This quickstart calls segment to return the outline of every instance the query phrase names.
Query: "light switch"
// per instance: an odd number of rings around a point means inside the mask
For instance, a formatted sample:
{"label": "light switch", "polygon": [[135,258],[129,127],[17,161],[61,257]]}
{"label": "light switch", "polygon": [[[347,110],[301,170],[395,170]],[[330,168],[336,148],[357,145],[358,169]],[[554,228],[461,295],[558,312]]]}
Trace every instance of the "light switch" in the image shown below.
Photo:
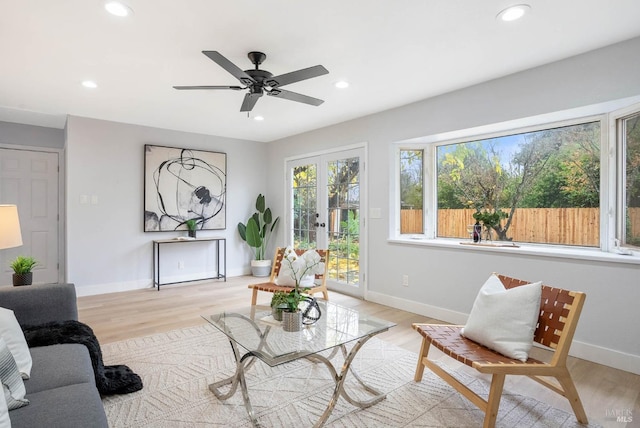
{"label": "light switch", "polygon": [[98,196],[96,195],[91,195],[91,204],[94,205],[98,205]]}
{"label": "light switch", "polygon": [[85,205],[88,204],[88,195],[80,195],[79,201],[81,205]]}

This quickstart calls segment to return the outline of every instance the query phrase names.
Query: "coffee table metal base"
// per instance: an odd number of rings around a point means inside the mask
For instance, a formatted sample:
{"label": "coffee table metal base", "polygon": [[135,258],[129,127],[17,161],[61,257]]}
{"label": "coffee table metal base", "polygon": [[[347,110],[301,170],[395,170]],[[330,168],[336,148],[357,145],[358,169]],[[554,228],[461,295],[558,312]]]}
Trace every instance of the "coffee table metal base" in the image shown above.
{"label": "coffee table metal base", "polygon": [[[353,360],[360,349],[374,335],[368,335],[358,340],[349,352],[344,344],[334,348],[328,358],[318,354],[302,355],[298,358],[303,358],[315,363],[323,363],[329,370],[335,383],[334,392],[324,412],[320,418],[313,426],[316,428],[324,425],[335,407],[340,396],[347,400],[350,404],[362,408],[367,408],[385,399],[387,395],[366,384],[351,366]],[[244,403],[250,418],[254,426],[260,426],[255,415],[249,396],[244,372],[255,363],[256,357],[254,353],[250,352],[244,355],[240,354],[238,347],[234,341],[230,339],[230,343],[236,362],[236,372],[230,377],[212,384],[208,387],[219,400],[225,400],[234,395],[239,385],[242,393]],[[366,391],[373,396],[368,400],[362,401],[351,397],[345,388],[345,381],[349,371]],[[337,352],[339,347],[345,359],[339,374],[330,361]],[[219,389],[230,384],[229,390],[224,393]]]}

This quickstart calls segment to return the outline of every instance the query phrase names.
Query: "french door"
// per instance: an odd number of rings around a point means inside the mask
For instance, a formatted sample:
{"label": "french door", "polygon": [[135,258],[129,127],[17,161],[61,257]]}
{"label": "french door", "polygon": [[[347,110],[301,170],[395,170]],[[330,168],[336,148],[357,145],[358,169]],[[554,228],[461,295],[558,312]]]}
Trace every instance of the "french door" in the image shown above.
{"label": "french door", "polygon": [[297,248],[328,248],[330,252],[328,263],[328,275],[327,284],[330,289],[361,297],[364,293],[364,236],[365,224],[363,216],[365,188],[364,175],[364,148],[353,149],[293,160],[287,162],[288,212],[288,231],[287,242]]}

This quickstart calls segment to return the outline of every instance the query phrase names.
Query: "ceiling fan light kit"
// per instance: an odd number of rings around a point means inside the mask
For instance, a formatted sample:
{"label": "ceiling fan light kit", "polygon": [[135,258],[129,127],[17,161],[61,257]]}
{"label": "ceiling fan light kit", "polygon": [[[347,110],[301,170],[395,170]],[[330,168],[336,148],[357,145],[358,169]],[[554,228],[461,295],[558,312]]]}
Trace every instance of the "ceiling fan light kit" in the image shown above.
{"label": "ceiling fan light kit", "polygon": [[312,78],[328,74],[328,70],[321,65],[311,67],[276,76],[268,71],[258,68],[266,58],[266,54],[256,51],[248,52],[248,58],[255,65],[255,69],[242,70],[217,51],[205,51],[201,52],[240,81],[243,86],[210,86],[206,85],[192,86],[172,86],[178,90],[216,90],[220,89],[241,90],[250,89],[245,95],[239,112],[248,112],[252,111],[259,98],[266,94],[274,97],[315,106],[321,105],[324,101],[313,97],[282,89],[280,87]]}

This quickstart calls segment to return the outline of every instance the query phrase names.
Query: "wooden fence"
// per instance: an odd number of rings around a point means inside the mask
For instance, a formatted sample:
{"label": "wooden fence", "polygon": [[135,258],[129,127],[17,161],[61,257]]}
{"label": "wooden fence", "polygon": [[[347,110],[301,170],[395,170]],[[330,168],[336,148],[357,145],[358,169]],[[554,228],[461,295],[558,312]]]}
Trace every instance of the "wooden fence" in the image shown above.
{"label": "wooden fence", "polygon": [[[516,242],[545,243],[586,246],[599,246],[599,208],[522,208],[515,211],[507,236]],[[473,225],[475,221],[472,216],[475,210],[471,209],[440,209],[438,213],[438,236],[469,239],[468,225]],[[401,210],[401,234],[422,233],[423,229],[423,219],[422,210]],[[640,236],[640,208],[629,208],[629,216],[632,236]]]}

